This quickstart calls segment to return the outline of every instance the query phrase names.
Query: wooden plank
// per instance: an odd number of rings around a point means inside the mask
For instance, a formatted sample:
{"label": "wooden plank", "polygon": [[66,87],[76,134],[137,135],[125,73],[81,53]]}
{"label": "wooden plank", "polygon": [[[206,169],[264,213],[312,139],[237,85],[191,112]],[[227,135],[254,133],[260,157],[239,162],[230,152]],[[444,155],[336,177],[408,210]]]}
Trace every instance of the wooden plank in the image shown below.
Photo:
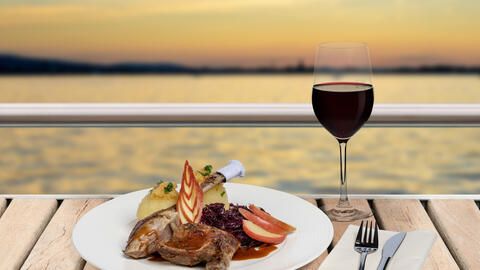
{"label": "wooden plank", "polygon": [[[332,222],[334,227],[334,235],[332,243],[332,246],[335,246],[347,228],[351,224],[360,225],[361,220],[351,222]],[[351,205],[356,208],[367,212],[372,214],[372,210],[371,210],[367,200],[359,199],[350,200]],[[325,210],[335,207],[339,199],[322,199],[322,209]],[[375,220],[373,215],[367,220]]]}
{"label": "wooden plank", "polygon": [[73,246],[71,240],[71,236],[74,226],[81,216],[94,207],[106,201],[102,199],[84,200],[86,199],[72,199],[70,200],[64,200],[31,252],[21,269],[61,269],[65,270],[74,269],[82,269],[85,263]]}
{"label": "wooden plank", "polygon": [[[304,266],[298,269],[303,270],[317,270],[323,261],[327,256],[328,255],[328,251],[324,251],[322,254],[311,262]],[[317,202],[316,200],[311,198],[306,198],[308,199],[304,199],[307,201],[318,207]]]}
{"label": "wooden plank", "polygon": [[19,269],[22,264],[37,240],[55,212],[58,204],[56,199],[13,199],[9,206],[0,219],[0,269]]}
{"label": "wooden plank", "polygon": [[7,204],[7,202],[5,198],[0,198],[0,217],[1,217],[6,208]]}
{"label": "wooden plank", "polygon": [[[431,230],[438,234],[434,226],[427,213],[419,200],[396,200],[382,199],[373,201],[373,206],[377,219],[383,228],[387,230],[398,231],[409,231],[421,229]],[[424,270],[441,269],[459,269],[459,268],[453,258],[440,236],[439,236],[433,246],[431,252],[424,265]]]}
{"label": "wooden plank", "polygon": [[83,270],[99,270],[99,269],[95,267],[88,263],[86,263],[85,268],[84,266]]}
{"label": "wooden plank", "polygon": [[473,200],[432,200],[427,203],[427,211],[442,237],[446,243],[461,269],[480,269],[480,212],[476,204]]}

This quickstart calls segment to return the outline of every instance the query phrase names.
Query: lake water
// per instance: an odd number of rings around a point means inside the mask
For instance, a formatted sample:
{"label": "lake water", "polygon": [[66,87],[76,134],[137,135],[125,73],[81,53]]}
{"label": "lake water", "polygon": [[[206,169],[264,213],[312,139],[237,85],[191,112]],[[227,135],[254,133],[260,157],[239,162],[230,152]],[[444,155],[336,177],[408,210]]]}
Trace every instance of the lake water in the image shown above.
{"label": "lake water", "polygon": [[[235,181],[300,193],[336,193],[338,186],[338,147],[335,140],[322,128],[313,128],[6,128],[0,129],[0,193],[109,193],[124,192],[147,187],[161,179],[175,180],[180,178],[183,161],[188,158],[197,168],[208,163],[218,168],[231,159],[240,159],[247,167],[247,177]],[[368,193],[480,193],[480,128],[365,128],[353,137],[348,147],[348,182],[351,192]],[[310,103],[312,77],[308,75],[233,75],[211,76],[162,75],[158,76],[120,76],[0,77],[0,102],[273,102]],[[480,75],[376,75],[375,80],[375,103],[480,103]]]}

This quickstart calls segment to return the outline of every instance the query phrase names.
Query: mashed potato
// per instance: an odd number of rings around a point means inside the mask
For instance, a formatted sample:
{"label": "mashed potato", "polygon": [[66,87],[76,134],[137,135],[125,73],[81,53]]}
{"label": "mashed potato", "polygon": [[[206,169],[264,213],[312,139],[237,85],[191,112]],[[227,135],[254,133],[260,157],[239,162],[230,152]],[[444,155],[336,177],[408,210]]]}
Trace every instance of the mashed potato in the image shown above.
{"label": "mashed potato", "polygon": [[170,182],[159,182],[143,199],[139,206],[137,210],[137,218],[142,219],[157,211],[163,210],[168,208],[176,204],[178,197],[178,193],[176,189],[177,184]]}
{"label": "mashed potato", "polygon": [[[142,219],[150,215],[155,212],[166,209],[175,205],[176,205],[178,197],[177,184],[173,182],[165,182],[161,181],[143,198],[137,210],[137,218]],[[208,191],[204,193],[204,205],[215,203],[222,203],[225,205],[225,209],[229,209],[230,204],[229,203],[227,194],[223,184],[218,184]],[[212,172],[212,166],[208,165],[201,170],[195,172],[195,177],[198,183],[202,184],[205,180]]]}
{"label": "mashed potato", "polygon": [[204,205],[206,205],[214,203],[222,203],[225,205],[225,209],[229,209],[230,204],[229,203],[227,194],[223,184],[218,184],[204,194]]}

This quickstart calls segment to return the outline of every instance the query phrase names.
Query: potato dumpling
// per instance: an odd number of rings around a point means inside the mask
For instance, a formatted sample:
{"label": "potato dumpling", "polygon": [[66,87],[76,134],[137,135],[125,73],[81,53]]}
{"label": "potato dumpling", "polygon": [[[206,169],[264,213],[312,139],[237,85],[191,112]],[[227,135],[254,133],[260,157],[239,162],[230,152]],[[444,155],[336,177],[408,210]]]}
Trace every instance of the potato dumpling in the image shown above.
{"label": "potato dumpling", "polygon": [[217,185],[216,185],[211,189],[205,193],[204,194],[204,205],[207,205],[213,203],[222,203],[225,205],[225,209],[229,210],[229,203],[227,194],[223,184],[219,184]]}
{"label": "potato dumpling", "polygon": [[178,193],[176,190],[177,184],[170,182],[159,182],[143,199],[139,206],[137,210],[137,218],[142,219],[157,211],[163,210],[168,208],[176,204],[178,197]]}
{"label": "potato dumpling", "polygon": [[[173,182],[165,182],[161,181],[143,198],[137,210],[137,218],[142,219],[157,211],[163,210],[176,205],[178,199],[177,184]],[[227,194],[223,184],[218,184],[208,191],[204,193],[203,202],[204,205],[215,203],[223,203],[226,209],[230,208]],[[202,184],[205,180],[212,172],[213,170],[211,165],[206,165],[204,168],[195,172],[195,177],[198,183]]]}

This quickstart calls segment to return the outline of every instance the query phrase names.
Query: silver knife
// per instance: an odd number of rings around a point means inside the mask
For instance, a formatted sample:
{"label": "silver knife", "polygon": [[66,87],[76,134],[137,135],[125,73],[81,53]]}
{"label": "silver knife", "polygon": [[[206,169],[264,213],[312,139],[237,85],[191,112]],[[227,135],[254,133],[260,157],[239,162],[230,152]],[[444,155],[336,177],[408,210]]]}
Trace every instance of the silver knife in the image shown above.
{"label": "silver knife", "polygon": [[377,266],[377,270],[384,270],[386,267],[391,257],[394,255],[404,239],[406,235],[406,233],[405,232],[401,232],[389,238],[385,244],[382,250],[382,258],[378,267]]}

